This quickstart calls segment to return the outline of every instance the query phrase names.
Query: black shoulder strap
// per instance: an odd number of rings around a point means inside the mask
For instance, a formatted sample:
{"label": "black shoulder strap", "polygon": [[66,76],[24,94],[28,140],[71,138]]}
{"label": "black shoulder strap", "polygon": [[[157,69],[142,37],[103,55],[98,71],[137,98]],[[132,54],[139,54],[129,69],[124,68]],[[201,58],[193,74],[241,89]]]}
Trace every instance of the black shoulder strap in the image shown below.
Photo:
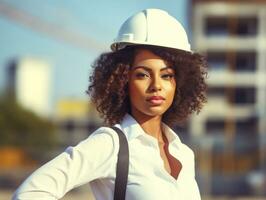
{"label": "black shoulder strap", "polygon": [[112,129],[116,131],[119,137],[119,148],[117,165],[116,172],[116,176],[114,192],[114,200],[125,200],[126,190],[128,177],[129,159],[129,154],[127,138],[126,137],[122,131],[122,130],[116,127],[111,127]]}

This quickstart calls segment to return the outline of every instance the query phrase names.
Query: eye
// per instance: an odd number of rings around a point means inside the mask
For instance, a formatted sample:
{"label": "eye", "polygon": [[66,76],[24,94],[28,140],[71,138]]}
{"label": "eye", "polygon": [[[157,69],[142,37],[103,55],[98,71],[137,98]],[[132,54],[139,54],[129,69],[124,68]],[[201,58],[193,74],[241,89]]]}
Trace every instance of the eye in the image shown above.
{"label": "eye", "polygon": [[169,80],[174,78],[174,74],[170,73],[168,74],[163,74],[161,77],[164,79]]}
{"label": "eye", "polygon": [[138,78],[145,78],[149,77],[149,74],[141,72],[137,72],[135,76]]}

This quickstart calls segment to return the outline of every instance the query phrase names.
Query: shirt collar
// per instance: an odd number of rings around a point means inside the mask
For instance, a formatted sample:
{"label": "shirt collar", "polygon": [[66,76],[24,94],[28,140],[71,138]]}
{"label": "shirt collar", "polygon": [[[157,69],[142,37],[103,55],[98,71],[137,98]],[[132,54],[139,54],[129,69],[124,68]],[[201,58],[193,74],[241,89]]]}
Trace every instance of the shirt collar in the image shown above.
{"label": "shirt collar", "polygon": [[164,123],[163,122],[163,126],[162,129],[163,127],[163,132],[164,132],[166,137],[169,142],[170,143],[174,142],[179,144],[180,142],[181,144],[181,141],[179,137],[169,126]]}
{"label": "shirt collar", "polygon": [[120,125],[121,125],[122,130],[125,132],[128,139],[128,140],[132,140],[132,139],[136,138],[141,135],[145,135],[146,134],[142,128],[138,123],[131,115],[127,114],[126,114],[123,119]]}
{"label": "shirt collar", "polygon": [[[146,135],[146,134],[142,128],[138,123],[131,115],[127,114],[126,114],[123,119],[120,125],[122,129],[126,134],[127,137],[129,141],[142,135]],[[170,144],[171,143],[173,142],[180,145],[181,141],[177,134],[167,125],[164,122],[163,124],[163,130]]]}

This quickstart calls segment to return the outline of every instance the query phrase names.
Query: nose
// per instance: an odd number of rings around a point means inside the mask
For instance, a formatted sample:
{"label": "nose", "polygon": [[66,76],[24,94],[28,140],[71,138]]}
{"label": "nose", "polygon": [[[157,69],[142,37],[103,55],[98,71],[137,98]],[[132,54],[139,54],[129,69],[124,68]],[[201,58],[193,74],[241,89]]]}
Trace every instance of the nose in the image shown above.
{"label": "nose", "polygon": [[150,87],[150,91],[154,92],[159,91],[162,89],[161,85],[161,81],[159,77],[153,77],[151,81]]}

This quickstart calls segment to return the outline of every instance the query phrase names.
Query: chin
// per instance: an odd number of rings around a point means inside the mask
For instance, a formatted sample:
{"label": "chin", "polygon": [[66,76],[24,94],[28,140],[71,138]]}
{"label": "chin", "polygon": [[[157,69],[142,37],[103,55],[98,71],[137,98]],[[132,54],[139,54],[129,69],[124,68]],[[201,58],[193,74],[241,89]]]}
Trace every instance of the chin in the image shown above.
{"label": "chin", "polygon": [[[141,106],[137,107],[135,107],[131,108],[131,114],[132,112],[132,111],[139,116],[146,117],[152,117],[161,116],[167,111],[166,107],[158,106],[152,106],[154,107],[146,106],[139,107]],[[133,111],[134,109],[135,111],[135,112]]]}
{"label": "chin", "polygon": [[152,108],[148,110],[144,113],[147,115],[155,117],[153,116],[159,116],[163,115],[166,111],[167,110],[163,110],[159,108]]}

